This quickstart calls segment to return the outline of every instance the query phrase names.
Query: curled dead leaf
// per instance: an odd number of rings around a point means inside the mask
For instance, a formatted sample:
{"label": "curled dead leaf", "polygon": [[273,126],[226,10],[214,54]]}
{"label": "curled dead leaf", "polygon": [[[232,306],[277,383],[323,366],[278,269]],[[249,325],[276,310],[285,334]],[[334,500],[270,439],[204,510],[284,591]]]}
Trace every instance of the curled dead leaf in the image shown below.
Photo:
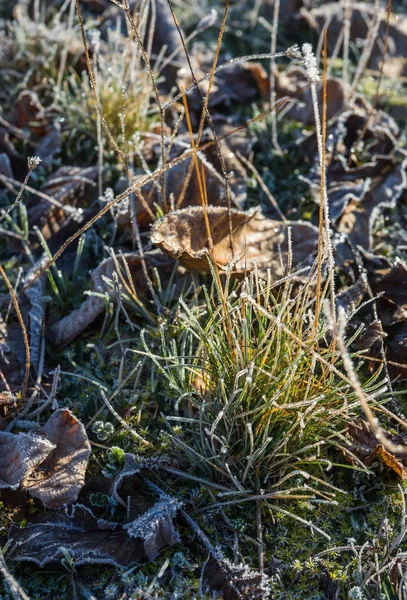
{"label": "curled dead leaf", "polygon": [[[384,465],[393,471],[399,478],[403,480],[407,478],[407,471],[404,464],[399,460],[399,456],[391,453],[379,443],[369,423],[361,419],[348,425],[347,436],[350,441],[350,448],[352,453],[366,466],[371,466],[374,461],[378,457]],[[393,437],[394,441],[398,444],[407,448],[403,440],[399,436]],[[400,456],[405,456],[405,454],[400,454]]]}
{"label": "curled dead leaf", "polygon": [[140,538],[144,540],[144,549],[149,560],[154,560],[160,550],[166,546],[171,546],[180,541],[180,537],[178,532],[173,525],[173,521],[182,503],[176,499],[166,495],[161,497],[159,501],[143,514],[131,523],[125,525],[123,529],[127,530],[128,535],[134,538]]}
{"label": "curled dead leaf", "polygon": [[[383,112],[374,110],[368,106],[357,106],[341,114],[328,129],[327,174],[327,187],[330,210],[330,216],[339,232],[345,234],[350,242],[367,250],[372,247],[372,230],[374,222],[385,207],[393,207],[407,186],[407,153],[400,146],[398,140],[399,130],[394,120]],[[310,187],[316,202],[320,202],[320,170],[315,138],[313,137],[303,142],[303,152],[315,153],[313,167],[308,177]]]}
{"label": "curled dead leaf", "polygon": [[[288,104],[288,109],[284,104],[285,116],[305,124],[314,124],[314,112],[310,85],[308,76],[305,69],[295,66],[281,72],[276,70],[275,75],[275,86],[277,99],[287,98]],[[326,85],[327,98],[326,103],[328,120],[332,119],[335,115],[342,112],[345,106],[345,98],[344,85],[340,80],[328,77]],[[322,103],[323,87],[322,81],[317,83],[317,91],[319,102]]]}
{"label": "curled dead leaf", "polygon": [[91,449],[85,429],[78,419],[67,409],[60,409],[53,413],[46,424],[40,430],[40,434],[52,444],[53,448],[46,459],[42,461],[39,469],[25,478],[22,486],[33,496],[39,499],[47,508],[57,508],[75,501],[84,483],[84,478]]}
{"label": "curled dead leaf", "polygon": [[[65,166],[60,168],[45,182],[40,191],[43,196],[31,195],[27,201],[28,218],[31,227],[38,226],[47,241],[59,231],[68,218],[79,220],[75,209],[81,208],[97,197],[96,183],[98,175],[97,167],[84,168]],[[52,203],[47,197],[57,202]]]}
{"label": "curled dead leaf", "polygon": [[[289,249],[289,228],[291,233],[291,251],[293,268],[312,264],[312,260],[317,250],[318,230],[310,224],[303,222],[284,223],[266,218],[262,213],[256,210],[244,211],[233,210],[229,212],[227,208],[219,207],[208,207],[207,212],[213,247],[212,258],[219,268],[224,268],[233,261],[233,275],[238,276],[257,267],[260,275],[266,276],[269,268],[274,281],[286,274]],[[201,206],[177,211],[168,214],[152,226],[151,241],[165,252],[178,259],[186,267],[193,270],[209,271],[209,243],[204,210]]]}
{"label": "curled dead leaf", "polygon": [[17,489],[24,480],[41,464],[56,446],[48,440],[40,436],[23,433],[15,434],[8,432],[0,431],[0,488],[6,488]]}
{"label": "curled dead leaf", "polygon": [[376,301],[377,312],[384,334],[384,349],[386,357],[389,362],[388,369],[391,377],[400,381],[407,380],[407,265],[399,259],[393,262],[384,257],[364,252],[363,259],[372,293],[380,297]]}
{"label": "curled dead leaf", "polygon": [[[379,26],[377,38],[374,43],[367,66],[372,69],[380,70],[382,66],[383,48],[383,41],[386,35],[387,21],[386,10],[377,11],[375,7],[365,2],[359,2],[351,4],[350,19],[350,38],[353,43],[359,40],[366,40],[375,23],[376,19],[379,19]],[[389,21],[389,40],[386,59],[383,65],[384,74],[394,78],[407,75],[407,19],[405,15],[391,13]],[[340,38],[343,32],[344,12],[343,5],[337,2],[327,2],[322,5],[309,11],[303,11],[303,15],[308,18],[308,22],[320,31],[327,25],[328,53],[333,52],[334,48],[338,48],[339,53],[341,47]]]}
{"label": "curled dead leaf", "polygon": [[210,556],[203,571],[203,579],[204,587],[209,590],[221,593],[224,600],[243,600],[247,599],[256,600],[262,600],[269,597],[270,591],[267,577],[262,573],[252,570],[246,564],[235,565],[223,557],[218,557]]}
{"label": "curled dead leaf", "polygon": [[[110,257],[101,262],[99,266],[91,272],[91,290],[101,295],[105,295],[107,299],[113,300],[117,297],[113,287],[107,282],[112,280],[113,271],[118,273],[121,288],[128,292],[129,287],[135,301],[144,302],[151,296],[148,287],[142,267],[141,259],[137,253],[127,253],[117,257]],[[80,307],[58,321],[48,325],[46,333],[48,341],[57,347],[62,347],[79,335],[83,330],[94,322],[105,310],[106,301],[104,297],[90,295]],[[158,257],[153,252],[143,255],[150,274],[153,268],[158,269],[163,285],[170,278],[173,268],[173,264]],[[130,282],[128,275],[130,273]]]}
{"label": "curled dead leaf", "polygon": [[91,511],[82,505],[74,507],[70,514],[51,513],[24,528],[12,527],[10,531],[10,556],[16,561],[28,561],[33,562],[42,567],[50,563],[59,562],[65,557],[64,549],[68,550],[76,565],[87,564],[108,564],[116,566],[126,566],[136,563],[145,556],[143,540],[130,537],[118,524],[111,524],[115,528],[107,530],[104,524],[99,525],[98,521]]}

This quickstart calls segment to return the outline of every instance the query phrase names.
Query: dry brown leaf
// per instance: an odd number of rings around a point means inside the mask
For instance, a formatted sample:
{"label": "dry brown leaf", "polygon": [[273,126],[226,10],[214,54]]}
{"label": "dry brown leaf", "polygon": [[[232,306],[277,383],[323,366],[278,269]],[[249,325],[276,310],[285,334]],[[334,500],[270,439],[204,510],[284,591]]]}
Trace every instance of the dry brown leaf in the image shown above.
{"label": "dry brown leaf", "polygon": [[[265,276],[270,268],[272,278],[276,280],[286,274],[288,259],[288,228],[291,228],[292,248],[292,264],[294,268],[304,265],[310,265],[317,250],[318,230],[310,224],[303,222],[282,223],[267,218],[257,210],[243,211],[233,210],[229,213],[228,208],[218,207],[208,207],[208,216],[213,244],[213,259],[219,267],[224,268],[233,260],[233,274],[238,276],[250,271],[257,265],[260,275]],[[198,207],[172,212],[153,225],[150,240],[165,252],[178,259],[186,267],[193,270],[209,271],[208,254],[209,246],[203,208]],[[233,252],[230,244],[229,227],[229,217],[230,217],[233,236]]]}
{"label": "dry brown leaf", "polygon": [[[0,317],[0,370],[4,376],[0,380],[0,391],[7,391],[9,387],[14,393],[21,388],[22,382],[24,378],[25,368],[25,349],[21,326],[13,313],[6,324]],[[28,322],[28,302],[23,299],[20,303],[20,309],[26,326]]]}
{"label": "dry brown leaf", "polygon": [[[407,16],[400,14],[391,14],[389,24],[389,40],[386,59],[384,63],[384,74],[394,78],[407,75]],[[328,56],[338,44],[338,38],[342,35],[344,19],[342,3],[334,2],[327,2],[321,6],[313,9],[308,13],[304,10],[303,15],[308,16],[308,22],[320,31],[327,25]],[[350,38],[352,42],[366,39],[378,15],[375,7],[365,2],[353,3],[351,15]],[[380,16],[380,23],[378,35],[373,47],[367,66],[372,69],[381,70],[383,51],[383,44],[386,34],[386,10],[382,10]]]}
{"label": "dry brown leaf", "polygon": [[[372,246],[372,228],[375,220],[384,207],[393,207],[407,185],[406,169],[407,165],[407,153],[401,148],[397,138],[399,130],[393,119],[381,111],[374,111],[370,106],[359,106],[351,109],[340,115],[328,129],[327,176],[327,188],[330,210],[330,216],[339,232],[346,234],[347,238],[353,245],[368,249]],[[304,155],[314,155],[314,164],[308,178],[315,201],[319,204],[320,196],[320,169],[315,137],[311,136],[302,144]]]}
{"label": "dry brown leaf", "polygon": [[407,379],[407,265],[399,259],[393,263],[386,258],[363,252],[363,260],[371,289],[374,295],[380,295],[376,302],[377,312],[385,337],[384,344],[385,354],[388,361],[388,369],[391,377],[400,381]]}
{"label": "dry brown leaf", "polygon": [[[315,120],[309,78],[305,69],[295,66],[281,72],[276,70],[275,75],[275,87],[277,99],[287,98],[290,107],[287,110],[284,104],[285,117],[291,118],[305,124],[314,124]],[[345,106],[345,96],[343,83],[339,79],[328,78],[326,83],[327,99],[326,105],[327,109],[327,119],[330,120],[337,114],[342,112]],[[317,83],[317,91],[319,103],[322,104],[323,82],[321,81]]]}
{"label": "dry brown leaf", "polygon": [[43,135],[37,143],[35,147],[35,155],[41,159],[43,166],[51,169],[53,158],[61,152],[61,131],[59,123],[57,122],[48,124]]}
{"label": "dry brown leaf", "polygon": [[221,593],[224,600],[262,600],[269,597],[269,592],[267,578],[264,574],[250,569],[247,565],[234,565],[225,558],[218,558],[211,556],[206,563],[202,576],[204,588],[212,591]]}
{"label": "dry brown leaf", "polygon": [[24,433],[15,434],[8,432],[0,431],[0,488],[6,488],[17,489],[23,480],[29,476],[46,458],[56,446],[50,441],[38,435],[32,435]]}
{"label": "dry brown leaf", "polygon": [[400,461],[396,459],[394,455],[392,454],[381,445],[379,444],[376,448],[376,452],[377,454],[385,465],[397,474],[399,478],[403,480],[407,478],[407,472],[404,466]]}
{"label": "dry brown leaf", "polygon": [[68,550],[76,565],[85,564],[108,564],[116,566],[129,566],[139,561],[145,557],[143,540],[130,537],[118,524],[110,523],[111,528],[107,531],[106,524],[98,521],[91,511],[82,506],[74,506],[71,515],[53,513],[39,519],[37,523],[32,523],[23,528],[12,527],[10,531],[10,556],[16,561],[28,561],[33,562],[42,567],[50,563],[59,562],[65,557],[64,549]]}
{"label": "dry brown leaf", "polygon": [[46,424],[41,428],[40,433],[53,444],[54,448],[47,458],[42,462],[40,468],[23,482],[23,487],[33,496],[39,499],[47,508],[57,508],[75,501],[83,484],[88,461],[91,450],[86,431],[78,419],[68,409],[61,409],[54,412]]}
{"label": "dry brown leaf", "polygon": [[[62,347],[76,337],[87,327],[96,320],[98,316],[104,312],[105,306],[105,300],[99,297],[89,296],[78,309],[74,310],[70,314],[53,324],[48,326],[46,333],[48,339],[55,347]],[[148,289],[142,269],[140,257],[135,253],[127,253],[117,259],[117,264],[122,268],[126,282],[127,278],[126,272],[123,266],[123,261],[125,261],[132,278],[133,283],[137,292],[142,299],[148,297]],[[103,261],[90,275],[92,283],[91,290],[101,294],[107,294],[112,300],[115,296],[115,293],[105,280],[111,280],[113,272],[116,271],[116,265],[113,258],[109,257]],[[150,264],[148,253],[146,259],[147,264]],[[156,261],[152,259],[154,266],[159,266]]]}
{"label": "dry brown leaf", "polygon": [[132,522],[125,525],[124,528],[130,537],[136,538],[144,540],[144,549],[149,560],[154,560],[160,550],[166,546],[171,546],[180,541],[180,536],[173,524],[173,520],[182,504],[182,503],[175,499],[165,495],[155,504],[143,514]]}
{"label": "dry brown leaf", "polygon": [[48,121],[45,115],[45,110],[40,101],[37,93],[27,90],[23,90],[18,96],[7,118],[8,121],[13,125],[21,129],[28,128],[39,137],[44,134]]}
{"label": "dry brown leaf", "polygon": [[222,104],[230,105],[236,102],[242,103],[249,102],[260,95],[268,99],[270,89],[269,78],[263,66],[259,63],[239,61],[231,64],[217,73],[215,77],[215,86],[210,96],[209,105],[212,109],[215,106]]}
{"label": "dry brown leaf", "polygon": [[[218,140],[219,149],[214,142],[213,135],[210,130],[205,130],[200,143],[206,149],[198,153],[199,172],[204,174],[206,192],[209,204],[215,206],[226,206],[227,202],[224,178],[218,152],[218,148],[222,155],[227,173],[230,193],[233,207],[240,207],[246,199],[246,172],[234,153],[235,149],[241,151],[245,155],[249,153],[255,139],[248,135],[230,135],[226,140]],[[167,205],[177,209],[188,206],[201,206],[203,201],[193,158],[189,157],[167,171],[165,175],[165,192]],[[135,200],[137,222],[144,227],[152,223],[152,216],[156,211],[156,205],[163,205],[163,192],[161,188],[162,179],[144,184]],[[176,139],[168,159],[172,160],[191,150],[184,150],[190,146],[189,134],[180,135]],[[123,202],[118,214],[117,223],[120,228],[132,228],[132,217],[129,200]],[[161,150],[159,138],[156,136],[154,143],[149,143],[146,148],[148,155],[153,154],[158,160]],[[217,126],[217,133],[219,137],[231,132],[233,128],[227,127],[223,124]],[[127,181],[123,179],[116,187],[116,192],[121,193],[127,186]],[[184,191],[184,185],[192,162],[193,168],[188,184]],[[144,175],[140,175],[138,179],[143,179]]]}
{"label": "dry brown leaf", "polygon": [[[91,167],[83,169],[76,167],[65,166],[60,168],[45,182],[40,191],[65,206],[80,208],[89,203],[97,196],[97,188],[96,183],[98,175],[98,167]],[[68,218],[77,218],[74,210],[70,210],[69,214],[45,198],[32,194],[26,202],[30,227],[35,225],[40,228],[44,237],[47,241],[58,231]]]}
{"label": "dry brown leaf", "polygon": [[368,288],[367,281],[365,274],[361,274],[355,283],[345,290],[337,294],[336,299],[337,305],[343,309],[347,317],[350,317],[355,310],[362,302],[366,294]]}
{"label": "dry brown leaf", "polygon": [[[384,464],[403,480],[407,478],[407,471],[396,455],[391,453],[382,446],[378,441],[369,423],[361,419],[348,425],[347,435],[350,441],[351,452],[366,466],[371,466],[378,456]],[[398,436],[393,436],[394,442],[407,448],[403,440]],[[404,457],[404,454],[399,455]]]}

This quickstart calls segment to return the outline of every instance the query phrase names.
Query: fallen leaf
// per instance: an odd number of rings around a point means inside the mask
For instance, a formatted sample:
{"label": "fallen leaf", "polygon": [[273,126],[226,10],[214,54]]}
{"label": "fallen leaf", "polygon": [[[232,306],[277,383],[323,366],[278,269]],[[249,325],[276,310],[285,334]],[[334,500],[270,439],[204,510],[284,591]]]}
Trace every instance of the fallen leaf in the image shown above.
{"label": "fallen leaf", "polygon": [[160,550],[164,547],[171,546],[180,541],[180,536],[173,524],[173,520],[183,503],[167,495],[163,495],[158,502],[143,514],[132,522],[125,525],[124,528],[131,537],[144,540],[144,549],[149,560],[154,560]]}
{"label": "fallen leaf", "polygon": [[371,289],[374,295],[380,296],[376,301],[377,314],[384,332],[384,349],[386,358],[389,362],[388,369],[391,377],[400,381],[407,380],[407,265],[399,259],[393,262],[384,257],[363,252],[362,256]]}
{"label": "fallen leaf", "polygon": [[32,195],[28,198],[26,203],[30,227],[38,226],[47,242],[58,231],[68,218],[78,220],[77,210],[93,201],[97,196],[97,188],[96,183],[98,176],[98,167],[92,167],[83,169],[76,167],[65,166],[60,168],[49,178],[41,188],[40,193],[49,197],[59,204],[54,204],[44,196]]}
{"label": "fallen leaf", "polygon": [[349,318],[355,310],[362,302],[366,294],[368,287],[366,274],[362,273],[354,284],[345,290],[337,294],[336,299],[337,306],[342,308],[345,312],[345,315]]}
{"label": "fallen leaf", "polygon": [[[228,180],[232,206],[237,207],[243,204],[246,199],[246,172],[230,146],[245,146],[244,154],[250,151],[250,146],[254,143],[250,137],[241,135],[236,143],[229,128],[230,140],[218,139],[219,149],[215,144],[211,130],[205,130],[202,137],[201,144],[205,149],[197,154],[200,171],[204,178],[208,204],[215,206],[227,206],[225,182],[219,157],[218,150],[222,155],[226,170],[229,175]],[[202,195],[194,161],[191,156],[184,160],[167,171],[165,175],[165,193],[167,205],[177,209],[188,206],[201,206],[203,202]],[[151,224],[153,220],[152,215],[156,210],[156,205],[162,206],[163,200],[162,179],[143,185],[135,199],[137,222],[144,227]],[[178,135],[168,159],[172,160],[191,150],[184,150],[190,146],[189,134]],[[128,198],[123,204],[117,218],[117,225],[123,228],[131,228],[132,216]],[[159,137],[154,144],[149,144],[147,149],[148,153],[153,153],[158,158],[161,152]],[[127,181],[123,180],[115,191],[119,193],[127,187]],[[218,135],[222,135],[227,130],[224,126],[218,128]],[[192,163],[192,169],[190,178],[185,188],[185,182]],[[145,175],[139,175],[135,180],[142,180]]]}
{"label": "fallen leaf", "polygon": [[[92,284],[90,289],[100,294],[107,295],[107,299],[114,300],[116,296],[113,286],[108,284],[106,280],[112,280],[113,272],[119,271],[120,284],[123,289],[122,281],[129,285],[127,271],[131,274],[131,283],[141,301],[145,301],[149,296],[148,286],[141,265],[141,261],[138,253],[128,253],[122,255],[115,260],[111,257],[104,260],[90,275]],[[56,347],[62,347],[79,335],[83,330],[94,322],[105,310],[106,302],[103,297],[90,295],[81,305],[80,307],[58,321],[48,325],[46,333],[47,339]],[[165,264],[150,253],[146,253],[144,257],[149,270],[155,268],[159,269],[165,283],[166,276],[165,271],[168,267],[172,272],[172,265]],[[123,266],[125,262],[127,269]]]}
{"label": "fallen leaf", "polygon": [[44,134],[37,143],[35,147],[35,155],[41,159],[42,165],[49,169],[51,169],[53,158],[61,152],[61,132],[59,123],[55,122],[47,125]]}
{"label": "fallen leaf", "polygon": [[[21,326],[13,312],[9,317],[7,325],[0,316],[0,370],[4,376],[0,380],[0,391],[6,391],[10,388],[14,393],[20,389],[24,378],[26,357],[25,352],[24,340],[22,335]],[[24,321],[27,327],[28,321],[28,302],[23,300],[20,303],[20,310]]]}
{"label": "fallen leaf", "polygon": [[[375,7],[365,2],[357,2],[351,7],[350,26],[350,37],[351,43],[355,43],[359,40],[366,40],[374,22],[379,18],[380,22],[377,38],[374,43],[367,65],[371,69],[380,70],[382,65],[383,43],[386,35],[387,17],[386,10],[381,10],[379,14]],[[405,15],[391,13],[389,23],[389,41],[387,49],[387,56],[383,66],[383,73],[393,78],[407,76],[407,19]],[[342,44],[338,44],[339,38],[342,34],[344,18],[343,8],[342,4],[335,2],[328,2],[309,11],[303,11],[303,16],[308,19],[308,23],[320,32],[327,25],[328,54],[336,48],[340,53]]]}
{"label": "fallen leaf", "polygon": [[251,570],[246,564],[235,565],[225,558],[210,556],[205,565],[202,576],[204,589],[220,593],[225,600],[262,600],[269,597],[270,591],[267,577],[262,573]]}
{"label": "fallen leaf", "polygon": [[[397,476],[403,480],[407,478],[407,471],[405,467],[398,457],[404,457],[405,453],[396,454],[392,454],[379,443],[368,421],[360,419],[348,425],[347,436],[350,442],[350,448],[352,453],[366,466],[370,467],[378,456],[382,463],[394,472]],[[407,446],[400,436],[392,436],[394,442],[406,448]]]}
{"label": "fallen leaf", "polygon": [[230,105],[236,102],[242,103],[249,102],[260,95],[268,99],[270,89],[269,78],[263,66],[259,63],[247,61],[239,61],[231,64],[217,73],[214,80],[214,88],[210,96],[209,103],[209,107],[212,108],[221,104]]}
{"label": "fallen leaf", "polygon": [[[220,207],[208,207],[207,211],[213,247],[213,258],[218,267],[225,268],[233,259],[233,275],[238,276],[250,271],[257,265],[260,275],[266,276],[269,268],[274,281],[285,275],[288,262],[288,228],[291,229],[292,264],[294,269],[311,264],[317,250],[318,230],[309,223],[297,222],[284,223],[266,218],[259,210],[241,211]],[[196,207],[177,211],[168,214],[153,225],[150,240],[165,252],[178,259],[186,267],[194,270],[209,271],[209,245],[203,207]],[[230,244],[229,225],[232,231],[233,251]]]}
{"label": "fallen leaf", "polygon": [[53,444],[54,449],[41,464],[38,470],[25,479],[23,486],[31,495],[37,498],[48,508],[57,508],[65,504],[69,504],[75,501],[84,483],[85,474],[91,450],[87,435],[84,427],[68,409],[60,409],[53,413],[46,424],[38,432]]}
{"label": "fallen leaf", "polygon": [[[278,100],[285,98],[290,102],[283,105],[284,111],[284,118],[290,118],[305,124],[314,124],[315,120],[311,90],[309,83],[309,78],[305,69],[296,66],[280,72],[277,69],[274,74],[276,96]],[[326,87],[327,98],[326,103],[328,120],[332,119],[337,114],[342,112],[346,106],[345,99],[344,85],[340,80],[332,78],[327,78]],[[318,99],[320,104],[322,103],[323,87],[323,82],[319,81],[316,86]]]}
{"label": "fallen leaf", "polygon": [[407,472],[404,466],[400,461],[396,459],[394,455],[392,454],[381,445],[379,444],[376,448],[376,452],[377,454],[385,465],[398,475],[399,478],[403,480],[407,478]]}
{"label": "fallen leaf", "polygon": [[[407,185],[407,152],[402,149],[398,141],[399,130],[393,119],[381,111],[375,111],[370,106],[352,108],[338,116],[328,129],[327,166],[327,193],[329,200],[330,217],[335,224],[338,232],[345,234],[350,242],[367,250],[372,246],[372,230],[375,220],[385,207],[394,207]],[[314,157],[314,164],[307,178],[316,203],[320,203],[320,169],[315,136],[312,136],[302,143],[303,152]]]}
{"label": "fallen leaf", "polygon": [[33,562],[42,567],[50,563],[60,562],[65,556],[65,549],[71,555],[75,565],[88,564],[108,564],[119,567],[132,565],[145,557],[143,540],[130,537],[118,524],[112,524],[114,529],[107,530],[105,526],[100,527],[98,521],[91,511],[82,505],[73,508],[72,514],[51,513],[41,518],[35,523],[31,523],[24,528],[11,527],[9,536],[10,544],[9,552],[11,557],[16,561],[28,561]]}
{"label": "fallen leaf", "polygon": [[8,432],[0,431],[0,488],[10,488],[14,490],[18,488],[23,480],[29,476],[46,458],[55,447],[55,444],[40,436],[23,433],[15,434]]}
{"label": "fallen leaf", "polygon": [[10,113],[6,117],[9,123],[21,129],[28,128],[39,137],[45,133],[45,128],[48,122],[45,114],[45,110],[40,101],[37,93],[29,90],[23,90],[18,96],[11,109]]}

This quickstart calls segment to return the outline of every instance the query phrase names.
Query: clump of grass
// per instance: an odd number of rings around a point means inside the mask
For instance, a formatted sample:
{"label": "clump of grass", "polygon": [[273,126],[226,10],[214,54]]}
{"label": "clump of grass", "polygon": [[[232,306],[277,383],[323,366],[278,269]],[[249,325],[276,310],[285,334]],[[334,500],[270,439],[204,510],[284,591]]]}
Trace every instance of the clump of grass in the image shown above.
{"label": "clump of grass", "polygon": [[[93,64],[99,104],[112,136],[125,153],[134,154],[135,146],[139,146],[138,134],[147,130],[156,119],[157,108],[151,107],[152,82],[148,73],[141,64],[141,57],[132,39],[126,39],[116,32],[110,32],[108,45],[110,49],[105,56],[99,49],[99,40],[96,32],[91,41],[95,51]],[[58,98],[58,103],[65,120],[66,130],[77,146],[80,139],[89,139],[100,144],[100,125],[89,78],[85,71],[80,75],[72,70],[70,76],[66,78]]]}
{"label": "clump of grass", "polygon": [[[144,338],[145,352],[155,366],[156,376],[166,382],[168,403],[165,419],[176,456],[204,479],[230,487],[240,500],[258,494],[268,494],[273,498],[333,498],[333,488],[327,483],[325,473],[336,459],[332,448],[345,445],[343,432],[348,421],[357,414],[359,405],[352,384],[343,373],[341,357],[330,342],[327,323],[321,318],[316,331],[314,325],[315,293],[310,281],[294,293],[290,280],[277,287],[253,274],[226,294],[215,282],[211,290],[204,288],[205,303],[189,305],[182,301],[178,317],[172,325],[162,327],[160,352],[152,352],[147,334]],[[377,373],[365,386],[368,391],[377,390],[380,386]],[[294,477],[300,473],[308,482],[300,487],[293,485]],[[223,302],[218,300],[223,293]]]}
{"label": "clump of grass", "polygon": [[7,36],[2,47],[3,52],[0,61],[0,73],[8,85],[9,90],[14,90],[14,94],[29,87],[44,96],[52,97],[54,87],[63,77],[67,72],[65,67],[76,65],[83,49],[78,32],[78,26],[73,24],[73,13],[69,15],[66,23],[66,15],[60,12],[56,13],[51,17],[43,11],[32,20],[20,6],[15,12],[15,20],[7,24]]}

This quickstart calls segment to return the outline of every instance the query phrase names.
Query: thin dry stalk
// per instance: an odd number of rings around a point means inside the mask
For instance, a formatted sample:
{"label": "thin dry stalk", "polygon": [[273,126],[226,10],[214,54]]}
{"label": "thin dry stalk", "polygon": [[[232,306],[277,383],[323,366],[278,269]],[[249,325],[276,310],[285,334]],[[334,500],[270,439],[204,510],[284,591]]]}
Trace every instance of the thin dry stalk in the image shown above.
{"label": "thin dry stalk", "polygon": [[334,321],[329,305],[325,303],[325,310],[332,333],[337,343],[338,349],[341,355],[345,372],[356,394],[362,409],[377,439],[389,452],[407,455],[407,451],[404,445],[394,444],[386,435],[380,426],[372,410],[369,405],[369,398],[362,388],[352,362],[345,345],[343,337],[343,333],[346,322],[346,317],[343,309],[339,310],[338,318]]}
{"label": "thin dry stalk", "polygon": [[375,0],[374,12],[375,18],[374,25],[369,27],[364,49],[360,58],[358,65],[352,84],[349,97],[349,100],[352,100],[356,92],[359,83],[365,70],[373,49],[378,33],[381,21],[382,12],[380,6],[380,0]]}
{"label": "thin dry stalk", "polygon": [[324,59],[323,82],[322,123],[321,128],[315,81],[311,81],[311,91],[314,109],[320,166],[320,197],[319,220],[319,230],[317,264],[316,306],[315,311],[314,328],[317,329],[321,309],[322,289],[322,267],[324,256],[328,256],[328,276],[330,283],[332,315],[335,314],[334,264],[334,262],[330,237],[329,211],[326,187],[326,141],[327,119],[327,30],[325,27],[324,32],[324,38],[323,55]]}
{"label": "thin dry stalk", "polygon": [[[210,113],[208,108],[210,95],[212,88],[224,33],[230,4],[230,0],[226,0],[224,13],[218,37],[211,69],[209,74],[208,89],[204,98],[198,84],[194,71],[185,43],[181,30],[170,0],[168,0],[172,15],[180,36],[193,81],[193,86],[197,89],[201,99],[203,107],[197,135],[196,146],[199,146],[202,137],[205,120],[205,117],[208,121],[214,138],[223,176],[225,181],[225,194],[228,206],[229,214],[229,229],[230,245],[233,257],[233,237],[231,211],[232,207],[231,195],[229,181],[229,175],[226,168],[226,164],[223,157]],[[192,162],[187,173],[183,188],[182,189],[179,202],[181,203],[186,191],[187,186],[192,173]]]}
{"label": "thin dry stalk", "polygon": [[280,0],[275,0],[273,14],[273,23],[271,39],[271,46],[270,51],[272,56],[270,60],[270,106],[272,107],[271,116],[271,121],[272,143],[275,149],[279,152],[282,152],[278,142],[277,127],[277,115],[275,107],[276,100],[275,77],[274,71],[276,66],[275,57],[277,42],[278,25],[280,5]]}
{"label": "thin dry stalk", "polygon": [[22,391],[21,394],[21,401],[23,401],[26,395],[27,390],[30,371],[31,358],[29,342],[27,333],[23,318],[20,309],[17,297],[15,292],[1,264],[0,265],[0,274],[5,282],[9,291],[16,313],[21,329],[23,337],[25,349],[25,373]]}
{"label": "thin dry stalk", "polygon": [[[385,62],[386,60],[389,40],[390,20],[391,13],[392,7],[392,0],[388,0],[387,6],[386,21],[386,29],[384,42],[381,62],[381,66],[379,76],[377,83],[375,94],[374,98],[369,110],[368,116],[360,133],[357,141],[354,148],[359,148],[360,145],[366,134],[368,128],[371,122],[374,112],[375,112],[379,96],[380,88],[383,76]],[[352,158],[350,156],[348,163]]]}
{"label": "thin dry stalk", "polygon": [[260,174],[252,162],[247,159],[237,150],[237,156],[242,163],[252,171],[252,172],[263,191],[273,207],[276,211],[284,223],[288,222],[285,216],[281,210],[277,202],[272,194],[265,184]]}
{"label": "thin dry stalk", "polygon": [[[56,87],[59,92],[62,84],[63,75],[65,71],[68,54],[69,50],[68,39],[61,53],[60,65],[58,73]],[[69,0],[70,2],[68,19],[67,28],[71,32],[73,28],[73,23],[75,11],[75,0]]]}
{"label": "thin dry stalk", "polygon": [[[153,87],[153,89],[160,115],[160,139],[161,137],[160,145],[162,165],[165,165],[165,137],[164,133],[165,121],[165,110],[161,102],[159,93],[154,73],[150,61],[149,57],[145,48],[139,32],[136,26],[127,0],[123,0],[123,9],[137,43],[150,77]],[[165,170],[162,174],[162,194],[164,209],[165,212],[169,211],[166,199],[165,186]]]}
{"label": "thin dry stalk", "polygon": [[349,55],[350,39],[351,19],[352,15],[353,7],[350,0],[344,0],[343,3],[344,16],[343,29],[344,33],[343,42],[343,61],[342,78],[344,86],[345,99],[349,98],[348,97],[349,91]]}
{"label": "thin dry stalk", "polygon": [[38,163],[35,160],[29,159],[28,164],[28,172],[22,184],[15,201],[8,209],[2,210],[0,217],[0,222],[2,222],[7,215],[19,204],[22,198],[23,193],[27,186],[27,184],[32,172],[36,167]]}
{"label": "thin dry stalk", "polygon": [[13,600],[30,600],[29,596],[25,592],[13,575],[9,571],[3,556],[2,552],[0,550],[0,572],[4,580],[7,584],[10,590]]}

